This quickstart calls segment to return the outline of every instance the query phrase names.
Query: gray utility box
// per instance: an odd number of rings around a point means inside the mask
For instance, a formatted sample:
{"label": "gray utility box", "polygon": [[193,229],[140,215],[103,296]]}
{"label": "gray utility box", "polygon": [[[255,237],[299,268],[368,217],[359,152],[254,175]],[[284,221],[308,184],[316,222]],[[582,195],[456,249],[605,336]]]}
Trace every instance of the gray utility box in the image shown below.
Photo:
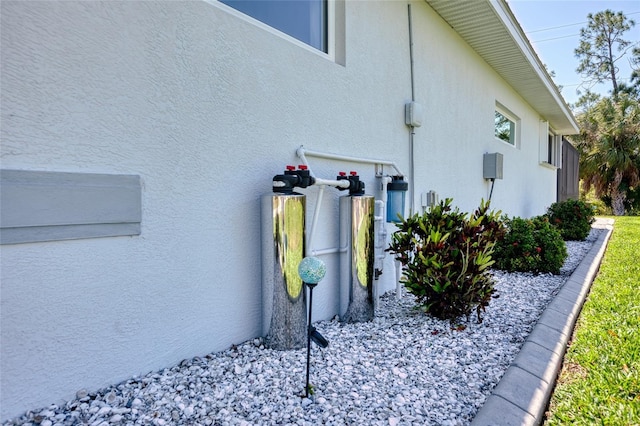
{"label": "gray utility box", "polygon": [[483,157],[483,175],[484,179],[503,179],[503,155],[500,153],[485,153]]}

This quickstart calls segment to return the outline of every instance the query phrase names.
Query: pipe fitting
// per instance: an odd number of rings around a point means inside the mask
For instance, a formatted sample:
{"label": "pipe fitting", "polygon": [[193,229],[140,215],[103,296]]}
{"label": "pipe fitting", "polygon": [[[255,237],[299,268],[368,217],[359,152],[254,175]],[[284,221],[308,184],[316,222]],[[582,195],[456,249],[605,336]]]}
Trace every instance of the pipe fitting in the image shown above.
{"label": "pipe fitting", "polygon": [[361,181],[359,177],[355,171],[351,171],[348,177],[345,172],[340,172],[336,179],[339,181],[344,180],[348,180],[349,184],[348,188],[341,187],[337,189],[343,190],[348,189],[351,196],[358,195],[364,195],[365,191],[365,183]]}
{"label": "pipe fitting", "polygon": [[293,192],[295,187],[305,188],[314,184],[316,179],[310,175],[307,165],[300,165],[297,170],[295,166],[286,166],[286,169],[283,174],[276,175],[273,177],[272,188],[273,192],[289,194]]}

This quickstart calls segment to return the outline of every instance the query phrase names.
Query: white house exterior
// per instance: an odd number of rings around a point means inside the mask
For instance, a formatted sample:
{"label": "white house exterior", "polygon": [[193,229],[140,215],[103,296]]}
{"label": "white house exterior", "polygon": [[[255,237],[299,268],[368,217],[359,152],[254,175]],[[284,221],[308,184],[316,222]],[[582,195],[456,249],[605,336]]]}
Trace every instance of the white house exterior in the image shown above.
{"label": "white house exterior", "polygon": [[[394,163],[411,181],[406,210],[422,212],[422,195],[431,190],[469,212],[490,195],[491,181],[483,178],[483,153],[502,153],[504,178],[495,181],[491,206],[510,215],[531,216],[543,213],[556,198],[555,137],[578,132],[577,123],[503,0],[469,2],[329,0],[327,54],[215,1],[1,1],[1,167],[3,171],[3,233],[18,222],[15,240],[7,236],[1,247],[0,339],[1,420],[5,420],[26,410],[72,398],[80,388],[92,390],[262,335],[260,198],[271,191],[272,178],[290,164],[301,164],[297,149]],[[370,195],[382,196],[374,164],[306,156],[315,175],[332,179],[341,171],[357,171]],[[326,254],[327,275],[314,294],[314,321],[332,318],[338,311],[337,254]],[[325,189],[313,245],[318,250],[338,245],[338,190]],[[122,211],[105,213],[110,218],[125,214],[128,226],[110,233],[112,224],[88,225],[78,218],[73,224],[35,222],[59,217],[98,217],[112,205],[122,206]],[[29,191],[31,177],[39,188],[32,197],[64,197],[60,212],[35,212],[14,202]],[[514,145],[495,138],[495,108],[516,124]],[[382,292],[396,286],[392,260],[388,257],[377,285]],[[412,101],[422,106],[421,127],[405,125],[405,104]],[[307,195],[307,223],[311,223],[319,187],[300,190]],[[31,225],[46,226],[49,238],[33,235]]]}

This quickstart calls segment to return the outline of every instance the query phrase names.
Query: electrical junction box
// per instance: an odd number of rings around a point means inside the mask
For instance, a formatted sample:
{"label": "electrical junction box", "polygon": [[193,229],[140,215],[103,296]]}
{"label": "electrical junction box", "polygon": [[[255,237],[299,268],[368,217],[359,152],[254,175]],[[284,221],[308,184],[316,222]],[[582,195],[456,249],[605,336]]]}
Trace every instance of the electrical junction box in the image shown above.
{"label": "electrical junction box", "polygon": [[436,192],[432,190],[429,191],[421,194],[422,207],[431,207],[435,206],[438,202],[438,196]]}
{"label": "electrical junction box", "polygon": [[483,157],[483,175],[484,179],[503,179],[503,155],[500,153],[485,153]]}
{"label": "electrical junction box", "polygon": [[419,127],[422,125],[423,117],[423,109],[422,105],[415,102],[410,102],[405,105],[405,121],[406,125],[413,127]]}

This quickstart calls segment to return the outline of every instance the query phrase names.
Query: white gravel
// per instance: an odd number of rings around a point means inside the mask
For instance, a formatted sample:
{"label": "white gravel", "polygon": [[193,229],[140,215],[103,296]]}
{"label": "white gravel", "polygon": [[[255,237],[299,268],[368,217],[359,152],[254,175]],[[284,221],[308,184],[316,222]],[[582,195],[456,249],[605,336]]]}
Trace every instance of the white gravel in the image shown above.
{"label": "white gravel", "polygon": [[315,388],[315,395],[310,399],[300,397],[305,388],[306,350],[276,351],[264,348],[260,339],[254,339],[224,351],[183,361],[179,365],[129,380],[96,392],[78,391],[77,398],[62,406],[53,405],[29,412],[3,425],[88,425],[97,426],[120,425],[389,425],[466,425],[470,422],[512,361],[543,310],[585,255],[601,231],[595,228],[585,242],[567,242],[569,257],[559,275],[495,272],[498,298],[492,300],[479,325],[472,314],[471,320],[456,324],[432,318],[414,309],[414,298],[407,294],[398,302],[394,292],[382,296],[373,322],[345,325],[336,320],[316,323],[316,328],[331,342],[327,349],[312,347],[311,381]]}

